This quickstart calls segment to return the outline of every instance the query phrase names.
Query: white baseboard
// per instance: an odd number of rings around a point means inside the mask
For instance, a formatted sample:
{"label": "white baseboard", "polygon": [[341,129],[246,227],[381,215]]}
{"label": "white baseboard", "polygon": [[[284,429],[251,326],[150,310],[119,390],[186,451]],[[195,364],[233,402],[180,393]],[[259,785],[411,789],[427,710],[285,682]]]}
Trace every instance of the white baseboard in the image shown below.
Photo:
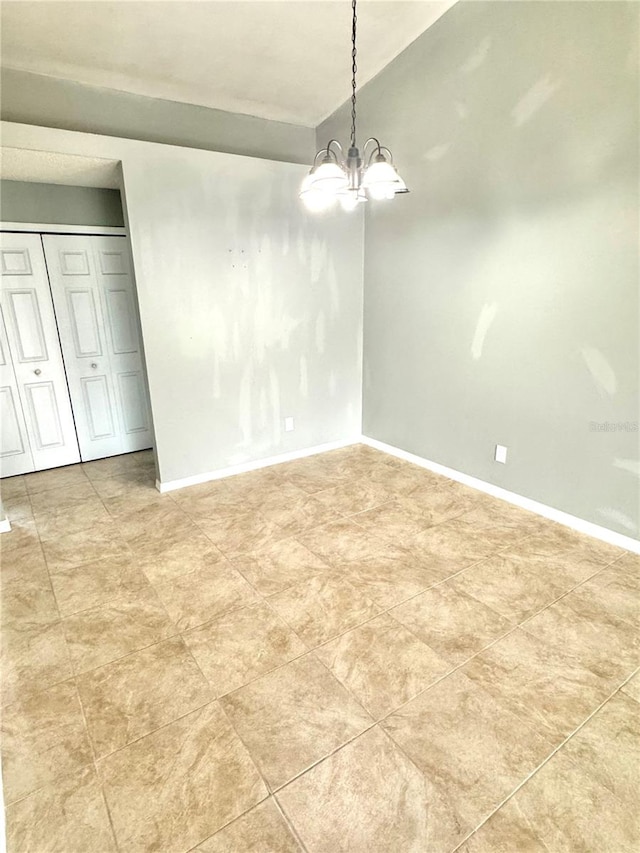
{"label": "white baseboard", "polygon": [[0,533],[4,533],[9,532],[11,531],[11,527],[10,522],[8,518],[3,518],[5,519],[0,519]]}
{"label": "white baseboard", "polygon": [[332,442],[308,448],[233,466],[176,480],[163,482],[156,480],[156,487],[161,494],[190,486],[225,478],[239,474],[244,473],[314,455],[360,443],[361,437],[357,436],[352,439]]}
{"label": "white baseboard", "polygon": [[538,502],[458,471],[363,435],[359,441],[364,444],[437,473],[546,518],[610,544],[623,548],[640,555],[640,541],[571,515],[565,512]]}

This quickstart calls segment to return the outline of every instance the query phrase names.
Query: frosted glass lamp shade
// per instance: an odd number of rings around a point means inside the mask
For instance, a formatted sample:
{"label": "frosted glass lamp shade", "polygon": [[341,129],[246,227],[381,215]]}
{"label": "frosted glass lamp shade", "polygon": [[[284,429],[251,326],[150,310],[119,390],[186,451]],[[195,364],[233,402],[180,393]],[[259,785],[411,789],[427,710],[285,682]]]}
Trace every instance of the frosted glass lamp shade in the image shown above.
{"label": "frosted glass lamp shade", "polygon": [[334,161],[330,159],[326,159],[311,173],[312,182],[312,186],[317,189],[332,193],[338,192],[348,187],[348,177],[343,169]]}

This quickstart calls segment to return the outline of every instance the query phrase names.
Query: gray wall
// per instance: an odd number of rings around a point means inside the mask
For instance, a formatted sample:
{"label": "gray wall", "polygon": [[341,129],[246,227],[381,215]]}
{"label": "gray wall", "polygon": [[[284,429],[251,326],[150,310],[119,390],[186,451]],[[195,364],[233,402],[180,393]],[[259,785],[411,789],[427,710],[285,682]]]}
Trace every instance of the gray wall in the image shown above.
{"label": "gray wall", "polygon": [[[638,4],[619,2],[460,2],[360,92],[360,138],[374,133],[390,146],[412,193],[388,203],[369,204],[365,228],[364,423],[365,434],[622,533],[638,538],[640,473],[638,431],[590,431],[590,423],[628,424],[639,421],[638,258]],[[318,142],[347,133],[348,117],[344,108],[318,129]],[[509,446],[507,466],[491,461],[496,442]]]}
{"label": "gray wall", "polygon": [[0,180],[0,219],[5,222],[109,226],[122,226],[124,222],[119,190]]}
{"label": "gray wall", "polygon": [[314,130],[309,128],[191,105],[129,94],[11,69],[2,69],[0,78],[2,90],[0,116],[6,121],[185,146],[298,163],[308,163],[314,154]]}

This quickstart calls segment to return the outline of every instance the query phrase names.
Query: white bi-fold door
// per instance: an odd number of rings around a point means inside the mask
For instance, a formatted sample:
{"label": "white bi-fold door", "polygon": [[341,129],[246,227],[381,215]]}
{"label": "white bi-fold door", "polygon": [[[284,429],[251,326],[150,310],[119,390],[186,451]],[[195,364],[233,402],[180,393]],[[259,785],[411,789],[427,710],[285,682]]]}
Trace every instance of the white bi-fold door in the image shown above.
{"label": "white bi-fold door", "polygon": [[43,241],[82,459],[89,460],[144,449],[152,446],[151,423],[134,286],[127,241],[125,237],[57,235],[44,235]]}
{"label": "white bi-fold door", "polygon": [[1,276],[0,299],[3,320],[0,341],[2,352],[0,375],[2,446],[0,461],[0,477],[76,463],[80,458],[52,303],[40,235],[2,233],[0,237],[0,270]]}

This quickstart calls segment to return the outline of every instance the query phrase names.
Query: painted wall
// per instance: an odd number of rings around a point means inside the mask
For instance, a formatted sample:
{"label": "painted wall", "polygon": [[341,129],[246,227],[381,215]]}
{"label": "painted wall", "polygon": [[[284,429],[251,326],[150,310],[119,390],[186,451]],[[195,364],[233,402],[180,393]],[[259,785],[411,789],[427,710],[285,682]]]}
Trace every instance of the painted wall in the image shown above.
{"label": "painted wall", "polygon": [[[369,204],[365,226],[364,431],[367,435],[630,536],[639,537],[639,413],[638,122],[638,3],[610,2],[460,2],[363,89],[358,100],[361,139],[373,133],[390,146],[412,193],[389,204]],[[318,129],[318,144],[348,131],[346,106]],[[509,446],[507,465],[492,461],[495,443]]]}
{"label": "painted wall", "polygon": [[0,180],[0,217],[4,222],[112,226],[123,226],[124,220],[119,190],[16,181]]}
{"label": "painted wall", "polygon": [[[361,423],[362,312],[362,219],[333,215],[319,218],[303,212],[296,194],[306,167],[297,165],[145,142],[4,123],[1,135],[5,146],[122,161],[124,205],[134,262],[161,482],[167,482],[334,441],[349,440],[359,434]],[[295,417],[295,431],[284,433],[284,417]]]}
{"label": "painted wall", "polygon": [[176,102],[139,96],[11,69],[1,69],[0,76],[2,94],[0,117],[6,121],[205,149],[297,163],[308,163],[314,154],[314,129]]}

